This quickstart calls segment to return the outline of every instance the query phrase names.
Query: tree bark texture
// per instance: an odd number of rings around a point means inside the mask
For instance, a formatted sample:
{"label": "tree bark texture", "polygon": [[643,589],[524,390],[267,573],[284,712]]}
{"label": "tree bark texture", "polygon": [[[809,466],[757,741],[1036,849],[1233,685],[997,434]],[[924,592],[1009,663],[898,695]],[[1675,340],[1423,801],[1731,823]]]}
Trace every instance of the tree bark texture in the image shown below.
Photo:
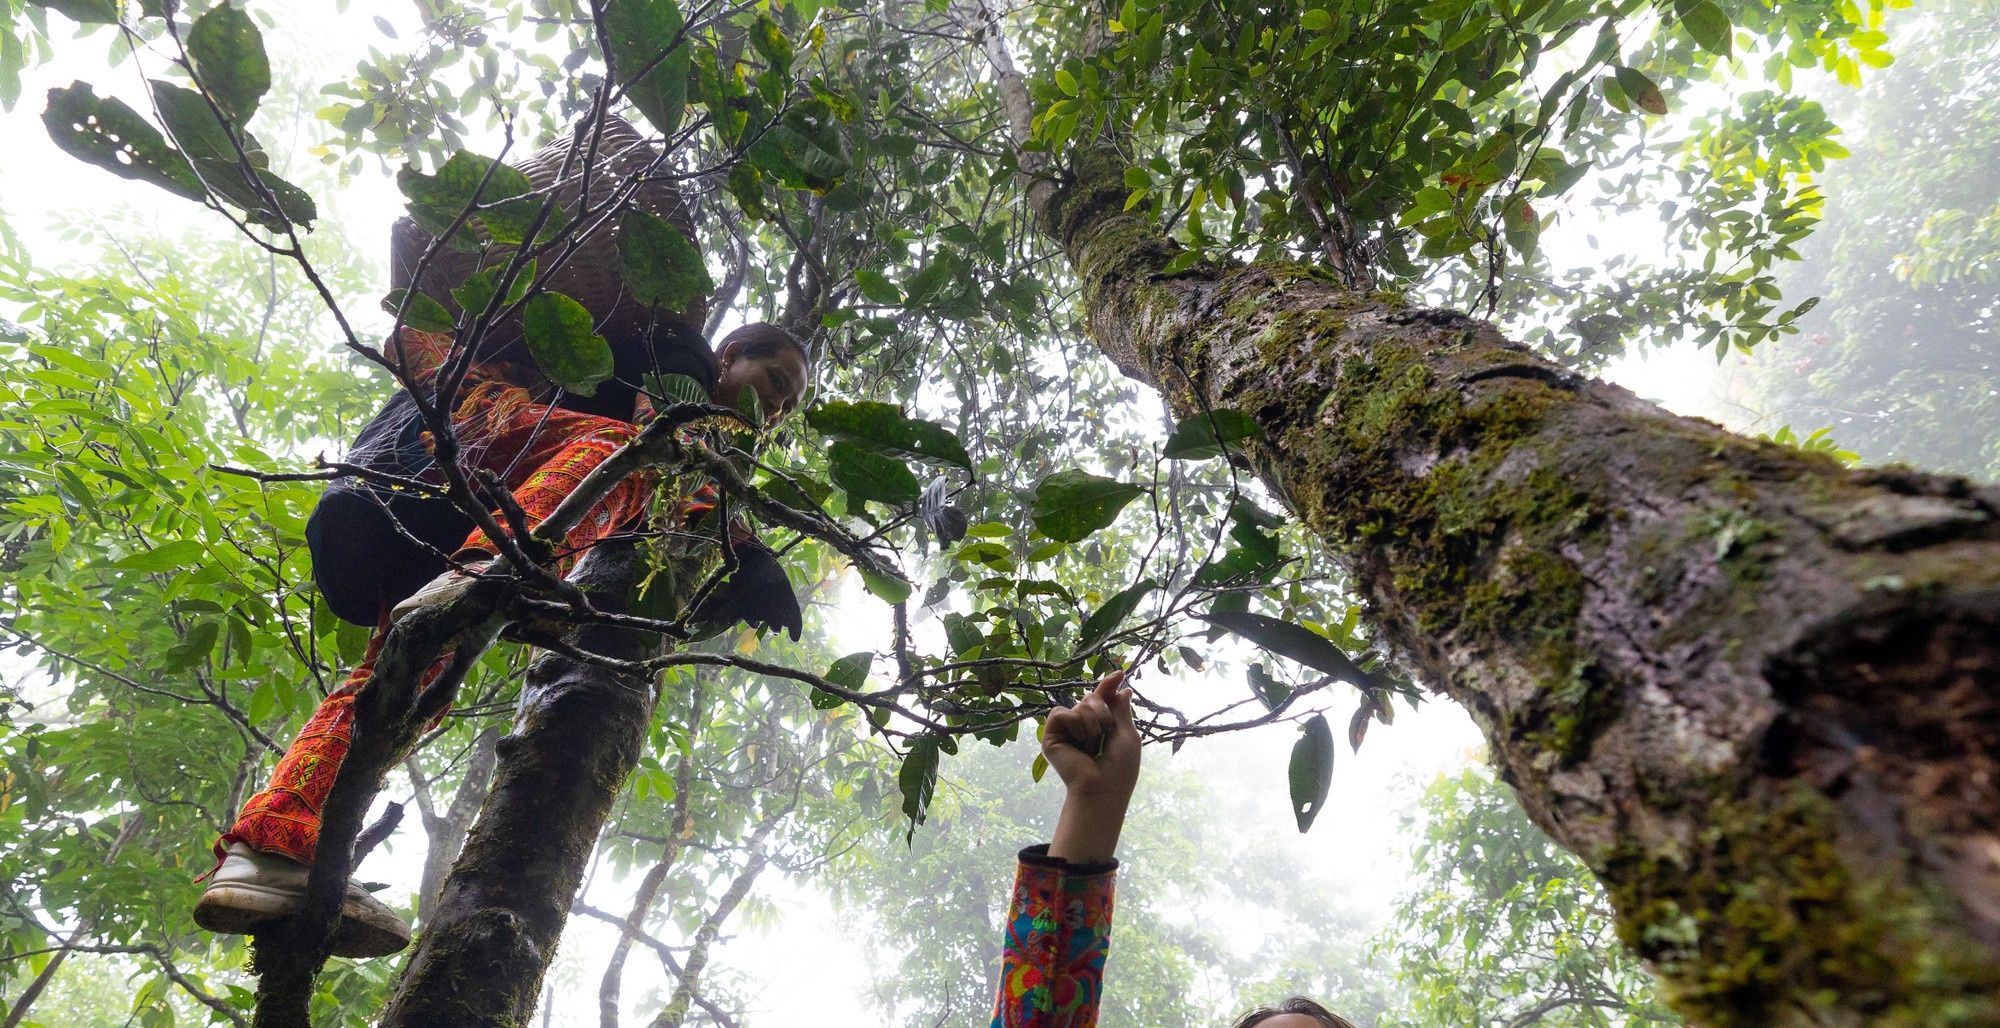
{"label": "tree bark texture", "polygon": [[[528,1026],[586,864],[613,803],[641,754],[656,701],[654,684],[549,654],[529,667],[513,729],[497,746],[499,761],[484,806],[443,886],[434,920],[426,928],[381,1022],[384,1027]],[[580,564],[572,579],[602,610],[621,612],[624,598],[645,572],[644,556],[633,544],[600,544]],[[592,653],[620,660],[642,660],[658,652],[658,636],[625,629],[590,627],[572,633],[573,644]]]}
{"label": "tree bark texture", "polygon": [[1083,155],[1035,212],[1074,265],[1094,340],[1126,374],[1160,388],[1179,417],[1222,406],[1251,414],[1268,435],[1248,451],[1263,480],[1343,560],[1380,640],[1477,719],[1496,765],[1538,824],[1597,871],[1615,901],[1621,935],[1661,974],[1674,1005],[1707,1026],[1997,1025],[2000,1009],[2000,488],[1902,469],[1849,470],[1830,458],[1736,436],[1549,363],[1479,320],[1342,288],[1327,271],[1288,263],[1161,273],[1178,249],[1125,207],[1121,160],[1098,149]]}

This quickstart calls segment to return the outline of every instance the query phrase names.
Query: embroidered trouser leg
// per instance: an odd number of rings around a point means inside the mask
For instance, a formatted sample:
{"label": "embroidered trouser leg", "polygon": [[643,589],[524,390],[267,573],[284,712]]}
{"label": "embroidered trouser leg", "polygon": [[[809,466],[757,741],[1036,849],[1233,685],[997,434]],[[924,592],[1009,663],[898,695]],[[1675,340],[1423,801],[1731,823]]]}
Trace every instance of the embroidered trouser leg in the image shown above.
{"label": "embroidered trouser leg", "polygon": [[[454,413],[454,430],[470,464],[502,476],[534,525],[547,517],[588,473],[638,433],[638,426],[612,419],[556,409],[532,402],[524,388],[496,383],[476,386]],[[246,802],[235,825],[215,844],[218,858],[230,842],[241,841],[262,852],[274,852],[310,864],[316,849],[322,807],[350,745],[354,697],[371,676],[388,628],[386,605],[362,663],[323,701],[281,758],[267,787]],[[635,475],[622,482],[565,537],[563,566],[642,512],[650,482]],[[493,553],[496,547],[477,530],[466,541],[464,549]],[[425,685],[443,669],[448,653],[424,673]]]}

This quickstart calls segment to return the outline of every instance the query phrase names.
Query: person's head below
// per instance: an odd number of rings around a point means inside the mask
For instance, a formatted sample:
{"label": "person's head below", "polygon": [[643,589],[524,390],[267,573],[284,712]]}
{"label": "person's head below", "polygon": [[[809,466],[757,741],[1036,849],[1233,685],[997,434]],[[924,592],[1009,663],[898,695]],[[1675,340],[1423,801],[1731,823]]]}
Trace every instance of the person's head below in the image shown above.
{"label": "person's head below", "polygon": [[1356,1028],[1349,1021],[1332,1013],[1314,1001],[1300,997],[1293,997],[1275,1006],[1260,1007],[1245,1014],[1235,1022],[1232,1028]]}
{"label": "person's head below", "polygon": [[758,397],[767,423],[774,422],[796,407],[803,397],[810,375],[810,357],[804,345],[787,331],[770,323],[754,323],[740,327],[723,338],[716,348],[720,371],[711,399],[714,403],[733,408],[738,407],[743,390],[752,389]]}

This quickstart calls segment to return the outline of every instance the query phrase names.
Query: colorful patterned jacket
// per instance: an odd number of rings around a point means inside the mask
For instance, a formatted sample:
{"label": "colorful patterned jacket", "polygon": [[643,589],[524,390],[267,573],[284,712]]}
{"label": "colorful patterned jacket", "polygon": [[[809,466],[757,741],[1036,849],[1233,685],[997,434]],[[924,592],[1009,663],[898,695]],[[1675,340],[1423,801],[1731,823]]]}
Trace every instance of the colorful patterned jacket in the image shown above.
{"label": "colorful patterned jacket", "polygon": [[1007,921],[1005,951],[992,1028],[1095,1028],[1112,918],[1117,861],[1079,865],[1048,855],[1046,843],[1022,850]]}

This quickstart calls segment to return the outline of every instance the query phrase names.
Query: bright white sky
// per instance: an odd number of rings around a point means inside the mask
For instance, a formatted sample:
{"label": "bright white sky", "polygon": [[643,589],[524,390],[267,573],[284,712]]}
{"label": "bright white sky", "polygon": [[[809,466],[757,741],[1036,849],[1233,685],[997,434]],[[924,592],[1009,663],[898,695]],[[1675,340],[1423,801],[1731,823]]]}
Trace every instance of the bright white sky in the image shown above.
{"label": "bright white sky", "polygon": [[[1402,711],[1394,728],[1377,726],[1359,756],[1341,752],[1331,800],[1312,835],[1296,835],[1284,794],[1284,767],[1295,733],[1284,726],[1188,745],[1179,756],[1149,752],[1152,767],[1170,761],[1201,766],[1213,777],[1256,784],[1243,796],[1269,824],[1268,845],[1290,850],[1353,895],[1360,906],[1381,909],[1401,887],[1406,863],[1397,833],[1395,780],[1404,775],[1424,780],[1474,760],[1481,739],[1461,710],[1435,702],[1414,714]],[[80,259],[86,252],[58,239],[64,228],[90,224],[92,210],[109,202],[143,209],[164,233],[220,226],[197,206],[86,166],[55,150],[40,121],[44,90],[79,77],[145,111],[139,72],[130,64],[107,71],[101,57],[110,35],[101,31],[94,39],[66,45],[65,52],[88,57],[29,71],[21,103],[0,117],[0,201],[39,263],[56,264]],[[754,1023],[860,1028],[881,1023],[859,995],[868,973],[852,926],[840,922],[811,882],[785,882],[774,870],[758,887],[784,910],[780,932],[736,937],[718,951],[716,972],[770,983]],[[416,28],[411,7],[382,0],[357,0],[345,16],[333,15],[330,5],[283,5],[284,17],[321,68],[349,68],[380,37],[372,19],[386,16],[408,37]],[[1680,350],[1621,359],[1607,376],[1682,412],[1715,416],[1717,364],[1709,353]],[[596,979],[612,934],[600,923],[574,919],[551,978],[557,989],[552,1025],[594,1026]],[[365,171],[325,214],[341,219],[357,244],[381,255],[401,200],[389,178],[372,170]],[[1658,226],[1649,219],[1611,224],[1558,226],[1543,244],[1559,264],[1592,264],[1599,255],[1581,242],[1586,228],[1630,252],[1658,251]],[[887,648],[881,606],[852,589],[836,652]],[[421,835],[408,830],[368,867],[367,878],[390,877],[401,890],[413,887],[421,857]],[[663,978],[642,951],[630,963],[626,981],[629,1017],[651,1016]],[[1228,677],[1162,683],[1156,673],[1147,687],[1190,696],[1236,695],[1243,687],[1235,671]],[[623,910],[627,885],[598,877],[588,898],[601,907]],[[365,327],[375,322],[373,297],[358,297],[349,308]],[[1342,694],[1329,718],[1342,727],[1353,700]],[[279,55],[302,52],[291,42],[273,42]],[[207,840],[190,840],[189,847],[206,849]],[[1040,788],[1056,789],[1052,776]]]}

